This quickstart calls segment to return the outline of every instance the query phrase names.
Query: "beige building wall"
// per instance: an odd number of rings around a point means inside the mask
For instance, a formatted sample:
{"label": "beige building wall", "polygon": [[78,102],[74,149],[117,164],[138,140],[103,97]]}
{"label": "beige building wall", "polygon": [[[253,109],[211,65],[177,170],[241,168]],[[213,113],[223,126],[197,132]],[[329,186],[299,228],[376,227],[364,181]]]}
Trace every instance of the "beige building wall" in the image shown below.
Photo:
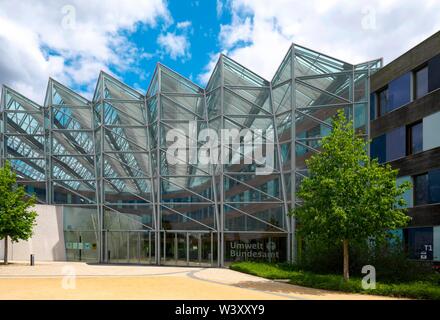
{"label": "beige building wall", "polygon": [[[27,241],[20,241],[17,243],[11,243],[9,240],[9,260],[29,260],[30,254],[35,254],[35,261],[62,261],[66,260],[63,227],[63,211],[62,206],[44,205],[36,205],[35,209],[39,215],[36,220],[36,224],[32,238]],[[4,240],[0,240],[0,259],[4,259]]]}

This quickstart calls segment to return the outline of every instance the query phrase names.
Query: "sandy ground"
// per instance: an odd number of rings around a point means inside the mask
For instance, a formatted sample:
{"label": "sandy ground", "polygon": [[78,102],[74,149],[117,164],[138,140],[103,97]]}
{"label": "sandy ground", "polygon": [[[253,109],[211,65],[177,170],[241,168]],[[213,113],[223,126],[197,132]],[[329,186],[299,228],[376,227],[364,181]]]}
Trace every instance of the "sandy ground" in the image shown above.
{"label": "sandy ground", "polygon": [[78,262],[41,262],[32,267],[25,263],[16,262],[9,265],[0,265],[0,299],[150,299],[176,299],[249,300],[292,299],[296,300],[325,299],[351,300],[356,299],[390,299],[385,297],[368,295],[346,294],[297,286],[244,274],[229,269],[209,268],[194,268],[176,267],[120,265],[94,265]]}

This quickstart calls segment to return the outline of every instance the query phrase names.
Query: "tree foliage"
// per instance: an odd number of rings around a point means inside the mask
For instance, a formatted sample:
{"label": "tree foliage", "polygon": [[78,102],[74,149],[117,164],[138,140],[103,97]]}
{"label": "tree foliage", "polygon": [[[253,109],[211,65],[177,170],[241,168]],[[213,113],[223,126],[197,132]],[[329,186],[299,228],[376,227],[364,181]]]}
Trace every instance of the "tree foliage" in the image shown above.
{"label": "tree foliage", "polygon": [[[6,162],[3,168],[0,168],[0,239],[7,239],[9,237],[13,242],[17,242],[20,240],[28,240],[32,235],[32,231],[35,224],[37,213],[31,209],[35,204],[36,200],[35,197],[27,197],[23,186],[18,186],[16,182],[16,175],[11,169],[9,162]],[[7,241],[5,241],[5,251],[7,251]],[[8,262],[6,258],[4,262]]]}
{"label": "tree foliage", "polygon": [[405,202],[402,196],[411,185],[407,182],[397,186],[396,181],[398,171],[391,168],[388,164],[380,165],[376,159],[371,160],[367,153],[368,142],[356,135],[351,121],[347,121],[343,112],[339,112],[332,122],[333,129],[329,135],[322,139],[321,151],[306,161],[309,172],[308,177],[303,179],[299,188],[298,197],[302,202],[292,213],[299,221],[299,232],[307,239],[318,239],[331,242],[356,241],[366,240],[371,237],[382,238],[386,235],[388,230],[404,227],[408,222],[410,218],[406,215]]}

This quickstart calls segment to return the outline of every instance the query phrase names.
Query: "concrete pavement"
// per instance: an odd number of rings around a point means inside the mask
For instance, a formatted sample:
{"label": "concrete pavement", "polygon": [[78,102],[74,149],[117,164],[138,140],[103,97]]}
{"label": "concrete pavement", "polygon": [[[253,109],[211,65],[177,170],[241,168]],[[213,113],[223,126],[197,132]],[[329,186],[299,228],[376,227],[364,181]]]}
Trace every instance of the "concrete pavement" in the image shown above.
{"label": "concrete pavement", "polygon": [[0,264],[0,299],[130,299],[168,299],[257,300],[280,299],[340,299],[344,300],[363,299],[391,299],[386,297],[366,295],[340,293],[323,290],[302,287],[249,275],[227,269],[213,268],[208,268],[120,265],[92,265],[80,262],[40,262],[32,267],[25,263],[16,262],[6,266]]}

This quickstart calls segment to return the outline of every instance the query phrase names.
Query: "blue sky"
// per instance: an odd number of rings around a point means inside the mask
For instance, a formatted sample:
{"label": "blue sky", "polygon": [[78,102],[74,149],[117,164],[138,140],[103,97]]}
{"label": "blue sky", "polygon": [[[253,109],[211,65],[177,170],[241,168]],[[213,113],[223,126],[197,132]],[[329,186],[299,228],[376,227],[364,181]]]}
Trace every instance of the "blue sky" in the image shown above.
{"label": "blue sky", "polygon": [[157,62],[161,62],[202,86],[207,82],[220,52],[223,53],[267,79],[271,79],[292,42],[299,44],[351,63],[358,63],[382,57],[386,64],[440,29],[440,0],[426,0],[422,2],[414,0],[307,0],[123,0],[21,0],[0,0],[0,83],[11,87],[41,104],[44,98],[48,78],[51,77],[79,92],[87,98],[91,98],[100,70],[105,70],[141,92],[146,91]]}
{"label": "blue sky", "polygon": [[126,83],[137,88],[146,88],[149,83],[157,61],[159,61],[174,70],[202,86],[197,76],[201,73],[210,60],[210,55],[220,51],[218,39],[218,35],[220,31],[220,25],[230,23],[231,15],[226,11],[221,14],[217,15],[216,5],[216,1],[172,1],[168,3],[168,8],[175,22],[166,28],[166,33],[172,33],[178,36],[181,35],[187,38],[189,47],[187,53],[173,57],[158,46],[156,39],[163,33],[162,28],[167,25],[167,21],[162,21],[163,25],[158,28],[152,28],[139,26],[137,31],[129,36],[129,40],[132,41],[147,52],[153,54],[153,57],[144,61],[141,68],[145,71],[145,79],[137,74],[132,72],[124,73],[123,78]]}

